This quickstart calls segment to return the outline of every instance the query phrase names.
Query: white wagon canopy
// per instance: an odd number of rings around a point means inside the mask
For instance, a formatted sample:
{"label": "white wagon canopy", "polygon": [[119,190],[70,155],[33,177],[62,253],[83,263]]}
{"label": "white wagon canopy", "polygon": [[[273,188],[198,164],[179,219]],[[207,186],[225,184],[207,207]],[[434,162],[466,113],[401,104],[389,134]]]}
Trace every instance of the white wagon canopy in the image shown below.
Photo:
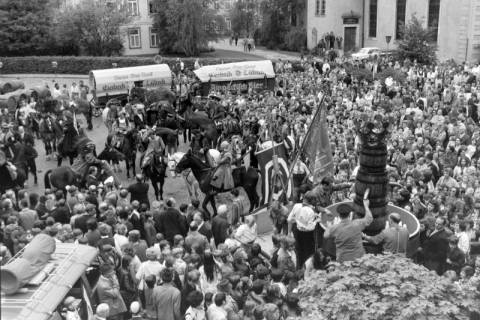
{"label": "white wagon canopy", "polygon": [[193,71],[201,82],[201,90],[203,95],[207,95],[211,92],[225,92],[229,91],[239,93],[247,92],[251,89],[255,91],[273,90],[275,83],[275,74],[272,62],[269,60],[264,60],[260,61],[252,61],[214,65],[205,66]]}
{"label": "white wagon canopy", "polygon": [[172,72],[167,64],[157,64],[153,65],[150,65],[134,67],[118,68],[98,70],[94,70],[90,71],[89,80],[90,78],[90,86],[94,88],[95,98],[103,97],[107,96],[111,97],[117,95],[127,94],[132,87],[139,86],[149,89],[162,88],[160,87],[171,88],[172,82]]}

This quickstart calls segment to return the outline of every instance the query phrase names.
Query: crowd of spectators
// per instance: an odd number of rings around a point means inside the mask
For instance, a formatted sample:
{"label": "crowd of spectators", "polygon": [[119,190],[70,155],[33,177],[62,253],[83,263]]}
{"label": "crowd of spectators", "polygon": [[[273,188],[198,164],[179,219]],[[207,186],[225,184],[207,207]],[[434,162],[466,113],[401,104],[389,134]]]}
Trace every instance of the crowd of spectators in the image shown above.
{"label": "crowd of spectators", "polygon": [[[38,233],[47,233],[58,241],[85,244],[99,249],[92,273],[97,272],[98,319],[218,320],[243,319],[279,320],[300,315],[297,287],[300,280],[309,278],[313,270],[327,268],[328,260],[319,247],[309,259],[299,261],[294,238],[287,224],[294,202],[274,200],[269,209],[277,229],[272,238],[273,248],[262,248],[258,243],[257,225],[254,218],[237,213],[225,204],[218,205],[217,216],[211,217],[199,207],[199,201],[177,204],[174,198],[163,201],[152,201],[143,193],[136,192],[144,187],[143,177],[138,175],[136,185],[119,189],[109,186],[101,189],[94,185],[81,190],[71,185],[66,194],[59,190],[46,190],[41,194],[25,191],[3,193],[1,203],[1,264],[5,263],[18,252]],[[294,71],[291,62],[277,64],[277,86],[272,96],[254,94],[221,96],[221,103],[228,109],[240,109],[243,123],[260,127],[258,138],[262,143],[269,131],[268,124],[273,124],[275,134],[293,136],[297,147],[301,145],[316,110],[324,97],[335,169],[330,180],[336,184],[354,182],[358,160],[359,139],[356,134],[353,118],[374,114],[393,119],[388,140],[388,168],[390,183],[389,201],[412,212],[421,222],[421,244],[413,260],[440,274],[465,282],[480,277],[480,259],[478,254],[480,198],[480,134],[477,91],[480,73],[480,68],[469,64],[425,66],[410,61],[398,62],[383,60],[353,63],[343,57],[333,61],[304,59],[300,71]],[[358,79],[351,69],[391,69],[405,77],[402,82],[393,78],[370,81]],[[352,197],[351,189],[331,191],[320,185],[322,197],[314,205],[324,206]],[[75,319],[75,308],[66,314],[68,319]],[[301,191],[294,200],[304,201]],[[70,301],[65,301],[66,311],[70,310]]]}

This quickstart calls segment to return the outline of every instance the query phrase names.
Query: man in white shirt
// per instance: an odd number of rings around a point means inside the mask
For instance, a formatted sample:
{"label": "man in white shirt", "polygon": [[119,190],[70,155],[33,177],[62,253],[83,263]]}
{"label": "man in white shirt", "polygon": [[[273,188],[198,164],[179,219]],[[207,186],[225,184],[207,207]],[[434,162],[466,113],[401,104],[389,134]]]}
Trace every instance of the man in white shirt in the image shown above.
{"label": "man in white shirt", "polygon": [[247,216],[246,218],[245,216],[245,223],[241,225],[240,226],[237,230],[235,234],[235,239],[241,243],[244,244],[253,244],[257,237],[257,226],[255,220],[255,218],[251,216]]}
{"label": "man in white shirt", "polygon": [[141,263],[140,267],[136,274],[136,278],[139,283],[138,288],[139,290],[143,290],[145,287],[145,278],[150,275],[154,275],[158,281],[161,277],[161,273],[165,266],[160,263],[157,259],[157,254],[154,248],[148,248],[146,251],[147,261]]}
{"label": "man in white shirt", "polygon": [[60,87],[58,83],[56,83],[55,82],[54,87],[51,94],[53,99],[57,98],[62,95],[62,93]]}
{"label": "man in white shirt", "polygon": [[74,100],[80,97],[80,89],[75,82],[73,82],[70,89],[70,96],[72,100]]}
{"label": "man in white shirt", "polygon": [[468,233],[467,232],[467,226],[465,222],[461,222],[459,226],[459,231],[456,236],[458,237],[458,246],[461,251],[466,255],[467,257],[470,251],[470,238]]}
{"label": "man in white shirt", "polygon": [[296,204],[292,209],[288,218],[287,217],[289,235],[292,231],[295,239],[295,241],[297,260],[297,267],[301,268],[306,260],[314,253],[316,244],[315,243],[315,228],[321,217],[315,210],[313,205],[316,200],[315,194],[308,192],[304,195],[303,203]]}

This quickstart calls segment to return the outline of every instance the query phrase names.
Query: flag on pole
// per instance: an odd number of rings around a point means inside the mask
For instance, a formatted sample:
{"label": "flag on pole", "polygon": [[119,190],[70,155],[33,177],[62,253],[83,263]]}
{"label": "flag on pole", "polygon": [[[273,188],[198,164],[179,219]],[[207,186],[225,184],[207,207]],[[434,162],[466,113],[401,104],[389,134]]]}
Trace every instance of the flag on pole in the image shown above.
{"label": "flag on pole", "polygon": [[313,175],[313,183],[316,184],[321,182],[323,178],[334,172],[333,158],[328,133],[328,126],[326,122],[325,108],[319,107],[322,109],[318,111],[312,121],[308,136],[305,139],[303,150],[300,151],[306,156],[309,168]]}
{"label": "flag on pole", "polygon": [[[292,193],[292,186],[288,181],[289,169],[288,158],[285,145],[282,143],[260,151],[256,153],[256,155],[261,173],[262,183],[262,198],[260,203],[261,205],[268,204],[272,198],[274,194],[279,196],[283,193],[286,192],[286,198],[289,199]],[[274,181],[275,169],[275,161],[274,156],[275,154],[278,164],[278,177],[283,181],[283,185],[286,190],[282,190],[282,183],[279,181]],[[272,189],[272,183],[275,184]]]}

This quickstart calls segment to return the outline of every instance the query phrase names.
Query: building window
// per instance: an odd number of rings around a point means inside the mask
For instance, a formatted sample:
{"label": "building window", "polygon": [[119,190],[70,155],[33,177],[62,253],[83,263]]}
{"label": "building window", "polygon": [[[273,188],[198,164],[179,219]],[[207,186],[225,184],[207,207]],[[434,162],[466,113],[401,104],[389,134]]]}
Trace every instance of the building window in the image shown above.
{"label": "building window", "polygon": [[369,9],[369,37],[374,38],[376,37],[377,33],[377,0],[370,0]]}
{"label": "building window", "polygon": [[139,15],[138,6],[138,0],[128,0],[128,11],[130,15],[135,16]]}
{"label": "building window", "polygon": [[129,48],[132,49],[141,48],[141,42],[140,33],[140,29],[138,28],[133,28],[135,29],[130,29],[128,30]]}
{"label": "building window", "polygon": [[315,14],[316,16],[325,15],[326,9],[326,0],[316,0],[315,3]]}
{"label": "building window", "polygon": [[226,29],[229,30],[231,30],[231,22],[230,18],[225,18],[226,25]]}
{"label": "building window", "polygon": [[397,0],[396,17],[396,39],[401,39],[402,37],[402,29],[405,25],[406,11],[406,0]]}
{"label": "building window", "polygon": [[150,28],[150,46],[151,48],[155,48],[159,47],[159,37],[158,30],[153,28]]}
{"label": "building window", "polygon": [[158,1],[152,1],[154,0],[148,2],[149,9],[149,14],[155,14],[160,12],[160,7],[158,3]]}
{"label": "building window", "polygon": [[432,32],[432,40],[436,42],[438,37],[439,14],[440,10],[440,0],[429,0],[428,17],[428,27]]}

